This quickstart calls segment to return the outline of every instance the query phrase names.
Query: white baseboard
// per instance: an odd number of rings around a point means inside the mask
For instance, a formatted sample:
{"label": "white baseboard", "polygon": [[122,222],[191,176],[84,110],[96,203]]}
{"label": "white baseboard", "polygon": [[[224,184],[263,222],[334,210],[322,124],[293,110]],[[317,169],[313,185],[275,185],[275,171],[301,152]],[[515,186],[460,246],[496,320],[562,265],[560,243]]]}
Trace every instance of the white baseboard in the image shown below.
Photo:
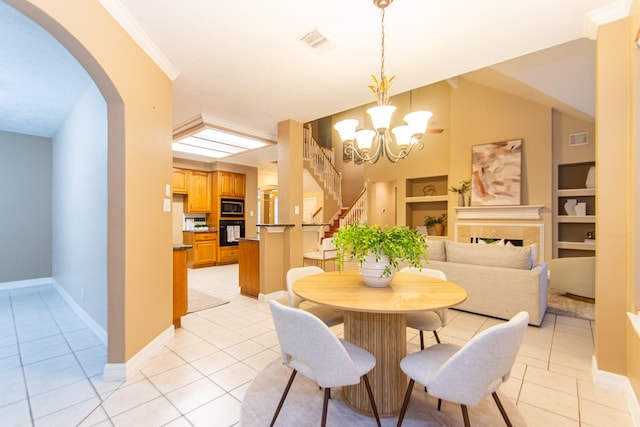
{"label": "white baseboard", "polygon": [[279,291],[267,294],[259,293],[258,297],[258,301],[263,302],[269,302],[270,300],[277,299],[286,299],[288,298],[288,294],[286,291],[282,290],[280,291]]}
{"label": "white baseboard", "polygon": [[629,379],[626,376],[605,371],[597,369],[597,360],[595,356],[592,357],[592,375],[594,384],[624,393],[627,404],[633,420],[634,426],[640,426],[640,405],[637,397]]}
{"label": "white baseboard", "polygon": [[32,286],[49,285],[53,283],[52,277],[45,277],[41,278],[22,280],[18,281],[4,282],[0,283],[0,290],[8,290],[12,289],[28,287]]}
{"label": "white baseboard", "polygon": [[175,330],[174,325],[172,325],[164,331],[148,344],[126,362],[124,363],[109,363],[105,366],[103,376],[103,381],[124,381],[140,369],[144,363],[148,360],[160,349],[172,339],[175,335]]}
{"label": "white baseboard", "polygon": [[108,337],[107,332],[85,311],[55,279],[51,279],[51,282],[55,288],[69,306],[82,320],[87,326],[98,338],[105,347],[108,347]]}

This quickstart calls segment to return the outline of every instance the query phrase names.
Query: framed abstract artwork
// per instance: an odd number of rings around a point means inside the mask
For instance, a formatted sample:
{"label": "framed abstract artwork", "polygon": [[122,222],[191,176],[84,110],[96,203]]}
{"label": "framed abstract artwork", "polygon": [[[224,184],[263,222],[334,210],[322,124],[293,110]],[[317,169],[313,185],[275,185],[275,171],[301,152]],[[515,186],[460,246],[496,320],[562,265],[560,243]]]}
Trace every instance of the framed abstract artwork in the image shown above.
{"label": "framed abstract artwork", "polygon": [[506,141],[472,146],[471,201],[471,206],[498,206],[521,205],[522,144],[522,139]]}

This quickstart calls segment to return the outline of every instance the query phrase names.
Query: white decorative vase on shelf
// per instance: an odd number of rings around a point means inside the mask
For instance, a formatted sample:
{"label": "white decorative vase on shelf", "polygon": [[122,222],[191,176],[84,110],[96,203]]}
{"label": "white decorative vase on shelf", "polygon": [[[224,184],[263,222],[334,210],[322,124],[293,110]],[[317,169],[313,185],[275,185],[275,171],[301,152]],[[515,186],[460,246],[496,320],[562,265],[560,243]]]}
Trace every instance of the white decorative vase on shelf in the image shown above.
{"label": "white decorative vase on shelf", "polygon": [[464,197],[464,206],[468,207],[472,206],[470,204],[470,196],[469,194],[465,194]]}
{"label": "white decorative vase on shelf", "polygon": [[586,180],[585,184],[586,188],[595,188],[595,182],[596,178],[595,174],[596,174],[595,170],[595,166],[591,166],[588,171]]}
{"label": "white decorative vase on shelf", "polygon": [[[395,272],[390,265],[388,256],[384,255],[380,255],[378,262],[375,255],[369,255],[360,266],[360,273],[366,285],[372,287],[377,287],[379,288],[388,287],[395,274]],[[384,272],[387,267],[391,268],[391,276],[384,276]]]}
{"label": "white decorative vase on shelf", "polygon": [[577,203],[577,199],[567,199],[567,200],[564,205],[564,207],[566,214],[572,216],[576,215],[575,211],[575,207]]}
{"label": "white decorative vase on shelf", "polygon": [[586,216],[586,203],[582,202],[581,203],[577,203],[574,209],[576,217],[577,216]]}

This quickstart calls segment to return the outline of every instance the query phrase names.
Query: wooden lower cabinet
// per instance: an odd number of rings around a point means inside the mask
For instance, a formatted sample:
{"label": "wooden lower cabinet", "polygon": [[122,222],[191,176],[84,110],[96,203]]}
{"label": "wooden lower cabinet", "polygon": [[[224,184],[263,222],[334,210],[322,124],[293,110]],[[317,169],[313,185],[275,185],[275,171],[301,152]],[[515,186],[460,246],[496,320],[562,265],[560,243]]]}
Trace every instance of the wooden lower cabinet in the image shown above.
{"label": "wooden lower cabinet", "polygon": [[188,307],[188,295],[187,272],[187,262],[188,250],[182,249],[178,250],[174,249],[173,254],[173,323],[176,329],[177,328],[181,327],[181,317],[187,314]]}
{"label": "wooden lower cabinet", "polygon": [[219,248],[218,259],[218,264],[237,263],[239,258],[239,246],[222,246]]}
{"label": "wooden lower cabinet", "polygon": [[241,294],[253,297],[258,297],[260,291],[259,256],[259,240],[240,240],[239,245],[239,284]]}
{"label": "wooden lower cabinet", "polygon": [[216,265],[217,261],[217,257],[218,237],[216,232],[183,232],[183,242],[194,247],[189,251],[188,262],[188,268],[194,268],[203,267]]}

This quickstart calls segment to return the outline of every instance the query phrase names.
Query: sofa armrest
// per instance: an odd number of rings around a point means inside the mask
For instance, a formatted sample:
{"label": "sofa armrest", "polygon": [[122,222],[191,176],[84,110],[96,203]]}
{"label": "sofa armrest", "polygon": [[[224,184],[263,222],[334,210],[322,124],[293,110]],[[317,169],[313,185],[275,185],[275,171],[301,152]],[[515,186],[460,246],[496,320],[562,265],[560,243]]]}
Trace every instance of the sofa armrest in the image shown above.
{"label": "sofa armrest", "polygon": [[445,272],[448,280],[461,286],[468,292],[467,300],[455,308],[463,310],[505,319],[509,319],[520,311],[527,311],[530,316],[530,325],[541,325],[547,306],[548,267],[546,263],[539,263],[530,270],[517,269],[439,261],[431,261],[426,266]]}

